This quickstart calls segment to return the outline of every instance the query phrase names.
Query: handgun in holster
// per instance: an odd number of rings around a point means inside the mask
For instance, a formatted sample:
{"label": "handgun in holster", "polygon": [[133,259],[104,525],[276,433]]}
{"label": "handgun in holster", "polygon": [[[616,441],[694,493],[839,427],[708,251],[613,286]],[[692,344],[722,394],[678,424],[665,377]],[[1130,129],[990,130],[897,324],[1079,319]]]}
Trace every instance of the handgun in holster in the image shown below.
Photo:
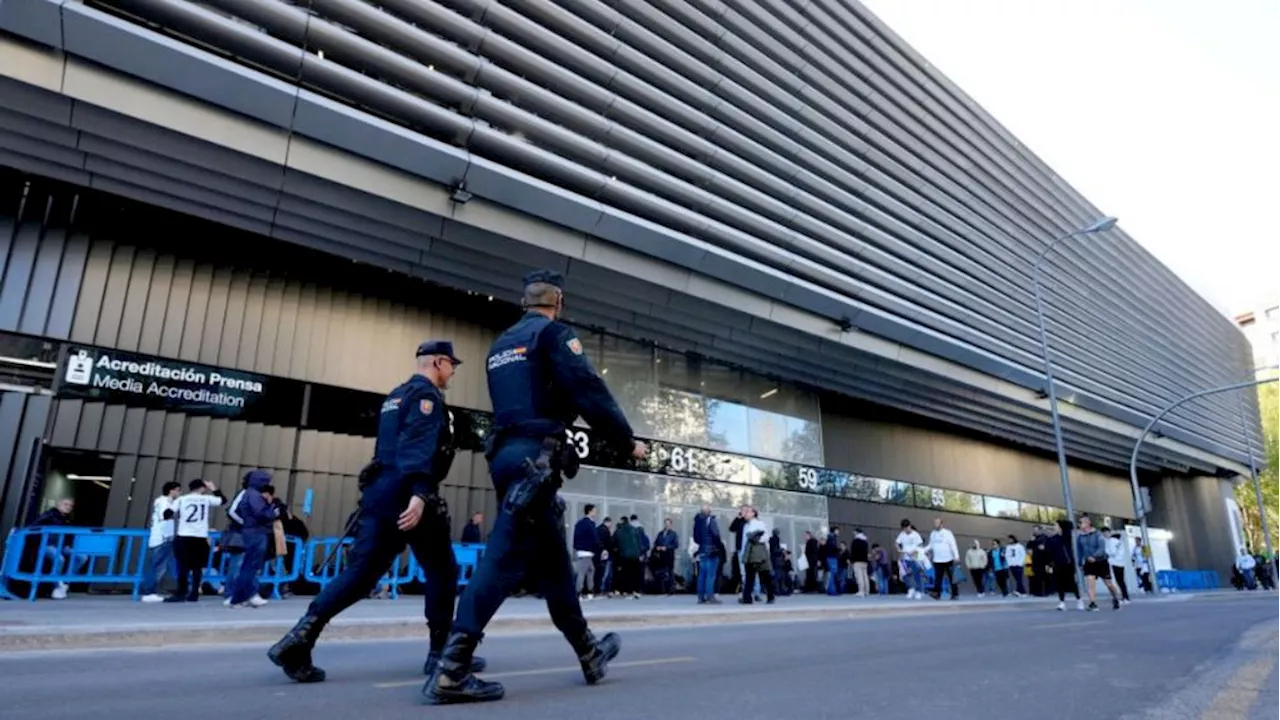
{"label": "handgun in holster", "polygon": [[578,466],[576,453],[569,452],[573,455],[573,460],[569,467],[569,473],[565,474],[564,459],[564,444],[556,437],[544,439],[541,451],[536,459],[526,458],[523,463],[526,476],[513,484],[506,493],[503,504],[503,510],[514,515],[521,515],[536,507],[548,507],[557,500],[556,493],[562,485],[564,476],[571,478],[577,474]]}
{"label": "handgun in holster", "polygon": [[362,468],[357,477],[358,487],[359,491],[362,492],[380,479],[383,469],[383,464],[375,457],[367,464]]}

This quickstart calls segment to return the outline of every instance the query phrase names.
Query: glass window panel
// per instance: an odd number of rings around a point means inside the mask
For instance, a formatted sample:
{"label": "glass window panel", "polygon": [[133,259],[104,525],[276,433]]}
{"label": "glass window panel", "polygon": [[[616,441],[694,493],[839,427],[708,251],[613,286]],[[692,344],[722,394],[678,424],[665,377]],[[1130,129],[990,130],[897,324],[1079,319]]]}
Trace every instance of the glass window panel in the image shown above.
{"label": "glass window panel", "polygon": [[820,466],[824,464],[820,423],[797,417],[786,417],[787,436],[783,443],[781,459],[792,462]]}
{"label": "glass window panel", "polygon": [[708,444],[708,426],[705,401],[701,396],[690,392],[668,388],[660,388],[655,394],[641,403],[640,411],[655,438],[667,441],[704,447]]}
{"label": "glass window panel", "polygon": [[711,448],[746,454],[750,453],[748,409],[744,406],[730,402],[707,397],[705,401],[707,425],[707,442]]}
{"label": "glass window panel", "polygon": [[914,490],[914,503],[917,507],[971,514],[983,514],[982,496],[959,491],[949,490],[922,485],[915,485]]}
{"label": "glass window panel", "polygon": [[701,393],[702,389],[700,381],[700,363],[697,357],[664,349],[656,349],[654,353],[654,363],[657,382],[660,387],[676,389],[694,393]]}
{"label": "glass window panel", "polygon": [[642,409],[647,404],[651,403],[657,393],[657,384],[654,375],[653,348],[648,346],[612,336],[604,336],[602,343],[602,356],[598,367],[603,378],[638,435],[652,437],[655,433]]}
{"label": "glass window panel", "polygon": [[991,496],[984,496],[985,514],[992,517],[1013,518],[1020,518],[1020,507],[1017,501]]}
{"label": "glass window panel", "polygon": [[749,428],[749,437],[751,453],[762,457],[777,458],[783,457],[783,447],[788,434],[787,429],[787,417],[776,413],[752,408],[748,410]]}
{"label": "glass window panel", "polygon": [[1041,508],[1038,504],[1025,503],[1019,503],[1019,518],[1024,521],[1037,523],[1042,522]]}
{"label": "glass window panel", "polygon": [[1066,520],[1068,516],[1065,508],[1049,506],[1042,506],[1042,522],[1052,522],[1060,520]]}

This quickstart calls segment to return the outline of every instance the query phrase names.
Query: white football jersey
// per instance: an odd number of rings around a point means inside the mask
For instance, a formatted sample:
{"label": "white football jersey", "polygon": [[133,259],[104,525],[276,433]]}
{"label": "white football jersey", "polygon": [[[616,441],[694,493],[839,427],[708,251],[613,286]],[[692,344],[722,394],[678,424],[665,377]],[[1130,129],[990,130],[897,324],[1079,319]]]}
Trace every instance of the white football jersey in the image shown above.
{"label": "white football jersey", "polygon": [[210,517],[211,509],[222,505],[224,499],[220,495],[206,494],[187,494],[178,498],[176,505],[176,535],[180,537],[187,537],[208,538],[210,529]]}

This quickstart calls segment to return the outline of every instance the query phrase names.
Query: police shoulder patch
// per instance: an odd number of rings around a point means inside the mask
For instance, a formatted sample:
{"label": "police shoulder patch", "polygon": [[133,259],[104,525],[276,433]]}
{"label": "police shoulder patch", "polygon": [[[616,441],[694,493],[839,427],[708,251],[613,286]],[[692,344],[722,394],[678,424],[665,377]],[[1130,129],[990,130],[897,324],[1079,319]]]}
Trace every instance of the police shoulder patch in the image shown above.
{"label": "police shoulder patch", "polygon": [[577,337],[573,337],[566,342],[567,347],[574,355],[581,355],[583,352],[583,347],[581,342]]}
{"label": "police shoulder patch", "polygon": [[433,412],[434,406],[434,402],[429,399],[421,399],[419,405],[420,411],[425,415],[429,415]]}

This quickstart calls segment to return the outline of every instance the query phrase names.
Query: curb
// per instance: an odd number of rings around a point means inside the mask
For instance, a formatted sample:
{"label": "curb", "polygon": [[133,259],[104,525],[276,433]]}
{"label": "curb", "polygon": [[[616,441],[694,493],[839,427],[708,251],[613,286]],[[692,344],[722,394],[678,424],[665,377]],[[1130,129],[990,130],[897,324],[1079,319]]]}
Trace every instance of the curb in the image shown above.
{"label": "curb", "polygon": [[[291,628],[294,622],[273,620],[249,624],[212,624],[104,629],[62,630],[34,628],[0,631],[0,654],[37,651],[153,648],[201,645],[271,644]],[[883,607],[871,608],[788,609],[784,606],[767,610],[702,612],[639,613],[611,614],[588,619],[595,628],[610,629],[840,619],[854,620],[907,615],[945,615],[971,611],[1003,611],[1026,608],[1022,605],[974,604]],[[339,619],[326,628],[324,641],[405,639],[427,635],[423,621],[394,619],[343,621]],[[488,626],[486,634],[556,631],[549,617],[495,619]]]}

